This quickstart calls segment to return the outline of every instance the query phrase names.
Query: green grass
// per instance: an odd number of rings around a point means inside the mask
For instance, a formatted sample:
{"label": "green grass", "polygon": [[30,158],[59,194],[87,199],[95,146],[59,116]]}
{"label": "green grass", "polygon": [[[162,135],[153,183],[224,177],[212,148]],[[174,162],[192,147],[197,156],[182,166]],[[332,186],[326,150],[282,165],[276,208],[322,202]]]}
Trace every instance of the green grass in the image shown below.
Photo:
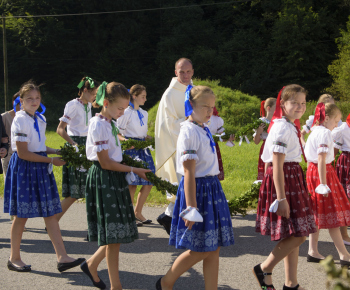
{"label": "green grass", "polygon": [[[252,143],[248,144],[244,142],[241,146],[228,147],[224,144],[220,144],[220,147],[224,165],[225,179],[222,183],[223,188],[227,198],[230,199],[244,192],[249,189],[252,183],[256,179],[257,173],[258,156],[260,147]],[[46,131],[46,145],[53,148],[58,148],[64,144],[64,140],[54,131]],[[148,198],[147,203],[152,205],[163,204],[167,203],[166,199],[163,194],[159,192],[153,187],[152,190]],[[54,166],[54,173],[60,195],[62,188],[62,167],[58,167]],[[0,188],[1,196],[3,196],[4,188],[3,174],[0,177]],[[154,150],[152,154],[154,157]]]}

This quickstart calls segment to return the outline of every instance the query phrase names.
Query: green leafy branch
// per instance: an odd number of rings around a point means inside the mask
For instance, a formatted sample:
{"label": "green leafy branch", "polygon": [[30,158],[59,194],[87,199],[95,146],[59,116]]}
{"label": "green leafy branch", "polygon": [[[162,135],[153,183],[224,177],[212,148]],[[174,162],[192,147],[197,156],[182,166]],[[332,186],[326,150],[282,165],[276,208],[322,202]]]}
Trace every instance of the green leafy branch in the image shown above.
{"label": "green leafy branch", "polygon": [[76,147],[68,143],[66,143],[63,147],[62,145],[60,150],[62,159],[66,161],[67,163],[67,167],[73,167],[77,169],[83,167],[87,170],[91,167],[92,163],[92,162],[87,159],[86,154],[85,145],[77,145],[77,146],[79,150],[80,151],[76,152]]}
{"label": "green leafy branch", "polygon": [[121,144],[122,150],[126,150],[131,148],[134,147],[133,149],[138,149],[136,150],[143,149],[144,149],[150,146],[155,147],[155,141],[153,137],[152,139],[143,141],[137,140],[129,139],[126,141],[122,141]]}
{"label": "green leafy branch", "polygon": [[320,262],[320,264],[325,270],[327,274],[327,282],[326,284],[328,289],[332,289],[330,287],[335,290],[350,290],[350,275],[348,271],[348,267],[338,268],[335,266],[334,261],[332,256],[327,256],[325,259]]}
{"label": "green leafy branch", "polygon": [[259,197],[259,191],[261,184],[262,183],[257,183],[255,184],[253,183],[250,189],[244,193],[237,197],[232,199],[228,202],[229,208],[231,215],[233,215],[242,214],[244,217],[247,213],[247,209],[251,208],[256,206],[257,201]]}

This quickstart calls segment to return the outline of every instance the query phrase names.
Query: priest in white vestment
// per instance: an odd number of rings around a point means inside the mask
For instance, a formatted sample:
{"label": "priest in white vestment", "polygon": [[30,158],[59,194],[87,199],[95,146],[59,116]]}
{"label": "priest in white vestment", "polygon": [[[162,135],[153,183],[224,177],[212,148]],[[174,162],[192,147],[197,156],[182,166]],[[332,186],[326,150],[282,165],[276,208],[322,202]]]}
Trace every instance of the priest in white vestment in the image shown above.
{"label": "priest in white vestment", "polygon": [[[192,63],[189,59],[181,58],[175,64],[175,76],[171,81],[170,85],[164,93],[158,107],[155,126],[155,135],[156,175],[163,179],[167,179],[172,183],[176,182],[179,183],[181,176],[176,173],[176,164],[175,157],[177,140],[180,130],[180,123],[185,120],[185,110],[184,106],[185,96],[185,92],[188,85],[192,83],[192,77],[194,72]],[[164,226],[168,233],[170,230],[169,217],[171,218],[174,205],[171,201],[164,214],[160,215],[157,220],[160,224]],[[169,199],[174,201],[174,197]]]}

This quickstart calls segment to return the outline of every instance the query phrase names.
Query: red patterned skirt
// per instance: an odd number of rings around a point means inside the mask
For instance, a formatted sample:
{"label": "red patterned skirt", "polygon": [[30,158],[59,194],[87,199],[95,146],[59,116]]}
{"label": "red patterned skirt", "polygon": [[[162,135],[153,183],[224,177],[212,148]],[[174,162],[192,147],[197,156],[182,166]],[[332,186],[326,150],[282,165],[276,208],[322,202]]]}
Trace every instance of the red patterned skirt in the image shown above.
{"label": "red patterned skirt", "polygon": [[313,163],[309,163],[307,174],[307,184],[313,203],[313,207],[316,223],[320,229],[327,229],[350,225],[350,204],[343,188],[339,181],[335,171],[331,164],[326,164],[326,176],[327,184],[332,192],[326,197],[315,192],[316,187],[320,184],[317,164]]}
{"label": "red patterned skirt", "polygon": [[220,149],[218,144],[216,141],[216,149],[218,161],[219,169],[220,173],[218,175],[218,179],[220,180],[224,180],[224,172],[222,159]]}
{"label": "red patterned skirt", "polygon": [[265,141],[267,140],[264,140],[261,146],[259,154],[258,169],[258,173],[257,180],[263,180],[265,172],[265,163],[262,161],[261,156],[263,152],[265,144]]}
{"label": "red patterned skirt", "polygon": [[336,166],[336,172],[340,182],[344,189],[345,193],[346,193],[348,198],[350,198],[350,152],[344,151],[343,151],[339,157]]}
{"label": "red patterned skirt", "polygon": [[285,189],[286,198],[290,207],[290,218],[288,219],[280,216],[275,213],[268,212],[270,205],[274,202],[277,197],[273,179],[273,166],[269,166],[266,171],[262,184],[260,188],[257,212],[256,221],[256,232],[259,232],[263,235],[271,235],[271,241],[277,241],[292,236],[299,237],[306,236],[317,231],[312,208],[312,202],[308,194],[305,183],[304,175],[302,169],[298,163],[294,162],[286,162],[283,166]]}

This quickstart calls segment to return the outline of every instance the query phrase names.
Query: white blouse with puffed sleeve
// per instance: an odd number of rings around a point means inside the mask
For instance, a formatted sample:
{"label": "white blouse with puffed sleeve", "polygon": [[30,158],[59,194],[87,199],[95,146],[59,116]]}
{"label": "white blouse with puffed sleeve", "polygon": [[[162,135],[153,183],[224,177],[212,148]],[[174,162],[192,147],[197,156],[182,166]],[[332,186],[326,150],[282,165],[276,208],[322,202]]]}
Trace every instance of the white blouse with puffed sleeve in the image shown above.
{"label": "white blouse with puffed sleeve", "polygon": [[[180,133],[177,142],[176,161],[176,165],[177,173],[184,175],[183,161],[194,159],[196,162],[195,173],[195,177],[214,176],[220,173],[219,169],[215,146],[213,152],[207,132],[200,126],[188,120],[180,123]],[[207,127],[206,123],[203,125]]]}
{"label": "white blouse with puffed sleeve", "polygon": [[[124,115],[118,118],[117,122],[118,128],[120,132],[124,137],[139,138],[145,138],[147,135],[148,127],[147,123],[148,123],[148,112],[140,108],[136,110],[130,106],[124,111]],[[142,118],[143,124],[141,127],[141,122],[139,117],[138,115],[138,111],[139,109],[140,113],[145,117]]]}
{"label": "white blouse with puffed sleeve", "polygon": [[332,134],[334,145],[334,147],[342,151],[346,151],[350,152],[350,128],[349,126],[345,121],[342,125],[333,129]]}
{"label": "white blouse with puffed sleeve", "polygon": [[88,123],[92,116],[91,111],[91,103],[87,103],[87,109],[88,113],[86,114],[84,103],[78,98],[67,103],[64,110],[64,114],[59,120],[67,123],[67,132],[69,136],[87,136],[88,130]]}
{"label": "white blouse with puffed sleeve", "polygon": [[225,129],[224,128],[224,121],[221,117],[212,115],[210,119],[207,123],[208,126],[211,133],[212,134],[219,134],[223,133]]}
{"label": "white blouse with puffed sleeve", "polygon": [[115,122],[110,120],[99,114],[98,114],[89,121],[89,128],[87,137],[86,148],[87,159],[93,161],[98,161],[97,152],[101,152],[103,150],[108,150],[108,154],[110,159],[117,162],[122,162],[122,152],[120,143],[118,138],[115,138],[112,133],[112,129],[111,122]]}
{"label": "white blouse with puffed sleeve", "polygon": [[264,149],[262,154],[261,159],[266,163],[272,162],[273,152],[285,154],[285,162],[301,162],[302,158],[301,157],[302,152],[298,137],[297,132],[295,125],[285,118],[275,119],[274,124],[271,129],[266,140]]}
{"label": "white blouse with puffed sleeve", "polygon": [[[46,118],[42,115],[45,121],[45,122],[39,118],[35,116],[35,117],[27,113],[23,110],[17,112],[11,126],[11,146],[13,151],[17,151],[16,141],[23,142],[28,142],[28,151],[33,152],[46,152],[46,147],[45,143],[46,139],[45,135],[46,127]],[[37,118],[39,128],[40,136],[40,142],[39,140],[39,136],[38,132],[34,129],[34,122],[35,124],[34,118]]]}
{"label": "white blouse with puffed sleeve", "polygon": [[318,163],[318,155],[321,153],[327,153],[326,158],[326,164],[331,163],[334,159],[334,148],[331,131],[325,127],[321,125],[322,126],[313,126],[311,129],[311,133],[306,143],[305,149],[305,153],[307,161],[314,163]]}

